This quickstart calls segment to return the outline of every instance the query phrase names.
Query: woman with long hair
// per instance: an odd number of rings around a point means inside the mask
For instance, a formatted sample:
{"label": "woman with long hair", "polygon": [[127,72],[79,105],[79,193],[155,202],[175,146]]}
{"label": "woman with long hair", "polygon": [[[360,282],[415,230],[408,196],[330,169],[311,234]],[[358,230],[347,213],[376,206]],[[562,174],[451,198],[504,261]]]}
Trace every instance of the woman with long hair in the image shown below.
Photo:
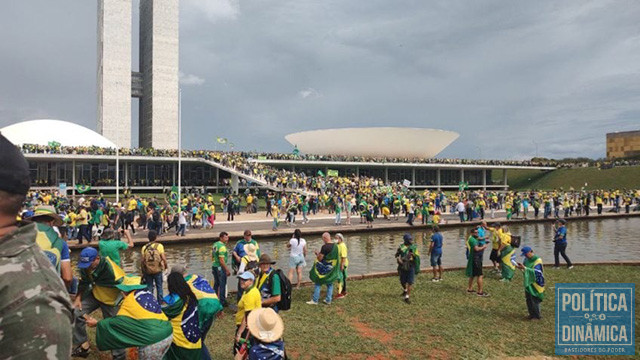
{"label": "woman with long hair", "polygon": [[292,282],[293,278],[293,272],[295,268],[297,275],[297,283],[296,288],[299,290],[302,276],[302,270],[306,265],[305,257],[307,253],[306,240],[302,236],[300,229],[295,229],[293,236],[287,245],[287,248],[290,249],[290,253],[289,268],[288,277]]}
{"label": "woman with long hair", "polygon": [[167,304],[162,310],[169,319],[173,328],[173,341],[169,350],[164,359],[187,360],[200,360],[202,356],[202,350],[201,333],[199,325],[198,302],[195,295],[180,273],[174,272],[169,275],[167,280],[169,293],[164,299]]}

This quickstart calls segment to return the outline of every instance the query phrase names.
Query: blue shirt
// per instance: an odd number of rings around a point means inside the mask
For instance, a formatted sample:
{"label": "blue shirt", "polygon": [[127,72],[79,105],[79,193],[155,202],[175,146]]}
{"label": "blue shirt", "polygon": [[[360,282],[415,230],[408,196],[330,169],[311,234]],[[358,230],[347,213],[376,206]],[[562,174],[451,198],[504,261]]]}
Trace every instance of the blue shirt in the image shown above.
{"label": "blue shirt", "polygon": [[562,226],[556,230],[555,238],[556,244],[565,244],[567,243],[566,236],[567,231],[565,226]]}
{"label": "blue shirt", "polygon": [[486,240],[484,239],[485,237],[485,229],[482,227],[478,227],[478,240],[479,246],[483,246],[485,244]]}
{"label": "blue shirt", "polygon": [[439,232],[437,232],[433,234],[431,238],[431,242],[433,243],[432,253],[437,255],[442,254],[442,250],[443,238],[442,234]]}

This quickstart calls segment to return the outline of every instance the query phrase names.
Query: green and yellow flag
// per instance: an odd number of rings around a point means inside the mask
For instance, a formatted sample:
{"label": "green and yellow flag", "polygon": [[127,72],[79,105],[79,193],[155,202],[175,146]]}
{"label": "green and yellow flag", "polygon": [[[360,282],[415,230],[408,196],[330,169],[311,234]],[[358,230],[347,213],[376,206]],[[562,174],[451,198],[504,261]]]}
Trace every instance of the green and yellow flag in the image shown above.
{"label": "green and yellow flag", "polygon": [[195,295],[198,300],[198,306],[199,322],[201,330],[204,330],[203,326],[219,312],[222,311],[223,308],[215,292],[211,287],[208,281],[204,278],[194,274],[185,276],[185,280]]}
{"label": "green and yellow flag", "polygon": [[89,185],[81,185],[79,184],[75,186],[77,192],[81,194],[88,192],[90,189],[91,191],[91,186]]}
{"label": "green and yellow flag", "polygon": [[227,139],[225,138],[217,137],[217,139],[216,139],[218,143],[222,144],[226,144],[227,143]]}
{"label": "green and yellow flag", "polygon": [[325,255],[322,261],[315,260],[309,274],[310,279],[316,284],[329,284],[341,280],[342,275],[339,264],[339,250],[337,244],[334,244],[332,250],[329,254]]}
{"label": "green and yellow flag", "polygon": [[176,186],[172,186],[169,196],[169,203],[172,205],[176,205],[178,201],[179,196],[178,191],[178,187]]}
{"label": "green and yellow flag", "polygon": [[510,280],[513,278],[516,266],[515,265],[515,249],[510,245],[505,246],[500,253],[501,265],[501,275],[503,279]]}
{"label": "green and yellow flag", "polygon": [[162,310],[169,319],[173,328],[173,341],[169,350],[163,359],[190,360],[200,360],[202,351],[201,333],[199,325],[199,317],[196,299],[192,300],[187,304],[180,298],[172,294],[172,295],[165,297],[165,301],[169,300],[168,306],[163,307]]}
{"label": "green and yellow flag", "polygon": [[327,176],[332,177],[338,177],[339,175],[339,174],[338,170],[328,169],[327,172]]}
{"label": "green and yellow flag", "polygon": [[542,259],[535,255],[531,258],[526,258],[523,263],[525,267],[524,272],[524,281],[525,291],[531,295],[543,300],[544,298],[545,285],[545,281],[543,272],[543,268]]}
{"label": "green and yellow flag", "polygon": [[154,295],[145,289],[130,292],[123,300],[116,316],[102,320],[98,324],[96,330],[96,341],[98,349],[102,351],[132,347],[140,347],[154,344],[165,339],[171,335],[173,331],[171,324],[161,308]]}

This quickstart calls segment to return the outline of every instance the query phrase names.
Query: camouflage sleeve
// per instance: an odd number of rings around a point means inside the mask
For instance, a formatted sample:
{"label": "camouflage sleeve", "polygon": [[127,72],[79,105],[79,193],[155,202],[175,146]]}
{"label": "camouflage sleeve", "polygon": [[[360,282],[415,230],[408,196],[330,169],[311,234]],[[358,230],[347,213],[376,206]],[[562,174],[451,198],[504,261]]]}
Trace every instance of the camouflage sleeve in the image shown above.
{"label": "camouflage sleeve", "polygon": [[45,256],[32,248],[10,259],[4,258],[0,260],[0,358],[25,359],[70,359],[72,336],[72,309],[68,294],[61,280]]}

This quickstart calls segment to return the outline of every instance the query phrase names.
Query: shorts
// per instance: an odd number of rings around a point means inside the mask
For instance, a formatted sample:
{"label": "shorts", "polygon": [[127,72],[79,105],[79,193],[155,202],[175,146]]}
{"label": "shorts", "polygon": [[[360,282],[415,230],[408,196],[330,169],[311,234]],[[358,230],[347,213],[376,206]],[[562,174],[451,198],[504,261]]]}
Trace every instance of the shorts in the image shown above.
{"label": "shorts", "polygon": [[500,260],[499,253],[497,249],[492,249],[491,253],[490,254],[490,260],[496,262],[500,262]]}
{"label": "shorts", "polygon": [[290,256],[289,263],[289,267],[293,269],[293,268],[297,268],[299,267],[303,268],[306,266],[306,262],[304,256],[302,255],[297,255],[295,256]]}
{"label": "shorts", "polygon": [[473,261],[472,272],[472,276],[475,277],[479,276],[483,276],[482,258],[474,258]]}
{"label": "shorts", "polygon": [[441,259],[442,253],[436,254],[432,252],[430,256],[430,260],[432,268],[433,267],[442,265],[441,264]]}
{"label": "shorts", "polygon": [[415,279],[415,273],[414,269],[412,269],[408,271],[398,270],[400,278],[400,282],[403,286],[406,284],[412,285],[414,283]]}

